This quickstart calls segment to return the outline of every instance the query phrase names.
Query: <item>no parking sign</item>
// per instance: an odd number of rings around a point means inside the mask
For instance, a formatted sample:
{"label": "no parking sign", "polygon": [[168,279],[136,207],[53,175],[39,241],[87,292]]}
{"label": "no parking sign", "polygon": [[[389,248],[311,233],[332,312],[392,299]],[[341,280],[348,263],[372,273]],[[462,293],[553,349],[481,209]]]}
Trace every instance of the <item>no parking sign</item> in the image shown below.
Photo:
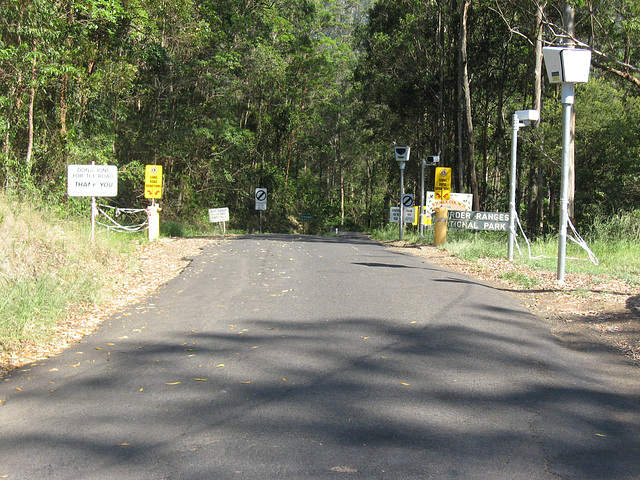
{"label": "no parking sign", "polygon": [[255,210],[266,210],[267,204],[267,188],[255,188]]}

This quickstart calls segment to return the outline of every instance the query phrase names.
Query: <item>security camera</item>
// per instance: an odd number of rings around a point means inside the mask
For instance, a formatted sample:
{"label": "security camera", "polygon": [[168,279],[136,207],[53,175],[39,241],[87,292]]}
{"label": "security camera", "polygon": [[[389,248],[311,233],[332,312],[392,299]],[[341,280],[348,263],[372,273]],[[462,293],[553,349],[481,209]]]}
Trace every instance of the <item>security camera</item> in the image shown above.
{"label": "security camera", "polygon": [[428,156],[426,160],[427,160],[428,163],[432,163],[435,164],[439,163],[440,159],[440,157],[438,156]]}
{"label": "security camera", "polygon": [[520,110],[515,112],[515,114],[520,122],[521,122],[525,125],[529,125],[533,122],[540,120],[540,114],[539,110]]}
{"label": "security camera", "polygon": [[543,54],[550,83],[587,83],[589,78],[591,59],[592,54],[590,50],[564,47],[549,46],[543,48]]}
{"label": "security camera", "polygon": [[398,162],[405,162],[409,160],[410,154],[410,147],[408,146],[395,146],[394,149],[396,160]]}

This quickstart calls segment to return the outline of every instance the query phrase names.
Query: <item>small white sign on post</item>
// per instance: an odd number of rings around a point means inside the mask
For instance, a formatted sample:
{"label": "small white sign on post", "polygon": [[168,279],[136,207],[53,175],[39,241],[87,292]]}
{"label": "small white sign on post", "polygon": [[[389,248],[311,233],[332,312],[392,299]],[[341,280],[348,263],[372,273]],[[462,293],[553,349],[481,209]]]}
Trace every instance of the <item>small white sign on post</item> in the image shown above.
{"label": "small white sign on post", "polygon": [[255,210],[263,211],[267,209],[267,188],[255,188]]}
{"label": "small white sign on post", "polygon": [[112,197],[117,196],[118,178],[117,166],[113,165],[69,165],[67,170],[68,176],[68,188],[67,192],[69,196],[108,197]]}
{"label": "small white sign on post", "polygon": [[409,224],[413,224],[415,221],[415,210],[412,205],[412,207],[408,208],[404,207],[404,222]]}
{"label": "small white sign on post", "polygon": [[230,220],[229,207],[223,207],[221,208],[208,209],[209,217],[209,221],[212,223],[222,223],[223,234],[226,234],[226,222]]}
{"label": "small white sign on post", "polygon": [[209,209],[209,222],[213,223],[230,221],[229,207],[224,207],[222,208],[217,208]]}
{"label": "small white sign on post", "polygon": [[390,207],[390,223],[399,223],[400,221],[401,212],[401,208],[399,207]]}
{"label": "small white sign on post", "polygon": [[428,216],[438,208],[443,207],[452,210],[472,210],[473,196],[472,194],[455,193],[450,193],[450,200],[436,200],[434,191],[427,191],[426,198],[425,212]]}

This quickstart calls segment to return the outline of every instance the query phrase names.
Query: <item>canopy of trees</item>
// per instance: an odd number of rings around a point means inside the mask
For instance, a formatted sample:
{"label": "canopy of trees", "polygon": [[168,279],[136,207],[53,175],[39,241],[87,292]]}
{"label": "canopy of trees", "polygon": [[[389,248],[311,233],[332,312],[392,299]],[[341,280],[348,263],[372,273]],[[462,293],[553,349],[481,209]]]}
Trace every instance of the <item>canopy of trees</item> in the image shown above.
{"label": "canopy of trees", "polygon": [[[3,0],[0,27],[0,186],[7,191],[32,193],[58,205],[73,201],[66,196],[66,165],[93,162],[119,166],[119,195],[109,201],[123,207],[143,206],[144,164],[161,164],[165,174],[163,213],[178,218],[204,217],[209,207],[229,206],[236,227],[254,229],[253,191],[257,186],[270,189],[266,225],[272,231],[293,230],[300,214],[313,214],[318,228],[339,225],[371,227],[386,223],[389,205],[398,203],[398,170],[391,150],[394,143],[412,145],[412,158],[406,169],[407,188],[419,194],[420,158],[440,154],[443,166],[453,167],[455,191],[473,193],[476,209],[508,211],[511,116],[515,110],[541,108],[541,123],[521,131],[517,207],[531,234],[544,234],[556,228],[560,177],[561,111],[558,88],[547,83],[540,52],[541,45],[567,43],[594,50],[591,82],[576,88],[575,218],[584,224],[594,215],[637,209],[640,199],[640,6],[636,0],[521,0],[92,0]],[[575,22],[568,25],[568,10]]]}

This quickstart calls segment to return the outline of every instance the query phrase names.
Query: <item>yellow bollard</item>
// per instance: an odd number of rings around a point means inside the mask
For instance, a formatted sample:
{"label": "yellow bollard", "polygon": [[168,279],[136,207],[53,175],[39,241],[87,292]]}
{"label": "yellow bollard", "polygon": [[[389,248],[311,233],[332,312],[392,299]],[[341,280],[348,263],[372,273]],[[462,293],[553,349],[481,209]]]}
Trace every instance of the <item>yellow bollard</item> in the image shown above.
{"label": "yellow bollard", "polygon": [[158,213],[161,209],[157,204],[153,204],[146,209],[148,216],[148,235],[149,243],[159,239],[159,213]]}
{"label": "yellow bollard", "polygon": [[447,229],[448,213],[448,209],[440,207],[436,209],[435,220],[435,238],[434,242],[435,246],[443,245],[446,241]]}

